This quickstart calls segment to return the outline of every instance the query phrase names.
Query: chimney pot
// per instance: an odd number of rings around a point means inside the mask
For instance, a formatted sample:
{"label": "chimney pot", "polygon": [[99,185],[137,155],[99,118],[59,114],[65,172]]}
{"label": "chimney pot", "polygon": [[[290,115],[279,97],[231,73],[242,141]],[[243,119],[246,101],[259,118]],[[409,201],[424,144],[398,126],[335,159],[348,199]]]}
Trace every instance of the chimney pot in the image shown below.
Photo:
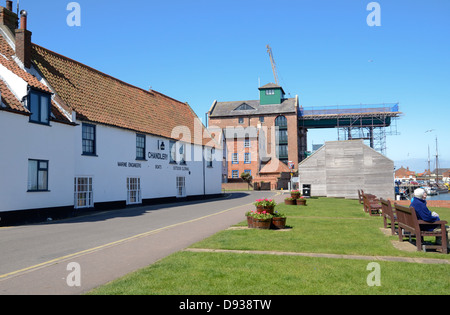
{"label": "chimney pot", "polygon": [[12,11],[12,1],[6,1],[6,7],[0,7],[0,25],[4,25],[5,26],[10,30],[13,35],[18,26],[18,18],[17,14]]}
{"label": "chimney pot", "polygon": [[20,28],[26,30],[27,28],[27,11],[23,10],[20,13],[21,17],[20,18]]}
{"label": "chimney pot", "polygon": [[21,27],[15,31],[16,43],[16,55],[23,63],[26,68],[31,68],[31,47],[32,49],[31,39],[32,33],[27,30],[27,13],[24,9],[20,12],[21,18]]}

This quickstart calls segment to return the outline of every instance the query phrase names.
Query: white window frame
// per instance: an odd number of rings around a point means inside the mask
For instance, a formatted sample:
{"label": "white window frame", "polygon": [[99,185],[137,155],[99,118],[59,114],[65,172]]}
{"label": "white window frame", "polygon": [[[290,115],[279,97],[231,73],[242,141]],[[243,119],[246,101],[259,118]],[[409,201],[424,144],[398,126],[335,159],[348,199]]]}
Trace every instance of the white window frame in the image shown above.
{"label": "white window frame", "polygon": [[186,183],[185,179],[187,179],[183,176],[177,176],[176,178],[177,198],[187,197],[186,196]]}
{"label": "white window frame", "polygon": [[127,177],[126,186],[127,184],[127,205],[137,204],[141,204],[143,202],[142,201],[141,181],[140,177],[135,177],[129,176],[131,177]]}
{"label": "white window frame", "polygon": [[232,153],[232,164],[239,164],[239,160],[238,153]]}
{"label": "white window frame", "polygon": [[251,153],[247,152],[245,153],[244,154],[244,164],[251,164]]}
{"label": "white window frame", "polygon": [[[74,178],[74,209],[92,208],[94,206],[93,185],[93,176],[78,176]],[[86,180],[86,183],[80,183],[79,180]]]}

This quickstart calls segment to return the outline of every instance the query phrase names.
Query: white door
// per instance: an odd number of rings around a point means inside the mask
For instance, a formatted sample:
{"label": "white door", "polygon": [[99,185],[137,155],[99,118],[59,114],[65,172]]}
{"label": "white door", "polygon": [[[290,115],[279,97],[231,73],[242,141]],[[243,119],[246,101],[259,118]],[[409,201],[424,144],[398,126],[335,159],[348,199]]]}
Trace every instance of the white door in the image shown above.
{"label": "white door", "polygon": [[185,181],[185,177],[183,177],[179,176],[178,178],[177,176],[177,197],[185,197],[186,195]]}

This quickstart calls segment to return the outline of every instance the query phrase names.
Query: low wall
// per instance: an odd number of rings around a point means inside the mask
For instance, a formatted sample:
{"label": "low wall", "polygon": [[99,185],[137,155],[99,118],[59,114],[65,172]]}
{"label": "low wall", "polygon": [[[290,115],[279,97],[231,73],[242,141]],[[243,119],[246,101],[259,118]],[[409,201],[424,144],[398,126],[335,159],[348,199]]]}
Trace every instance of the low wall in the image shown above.
{"label": "low wall", "polygon": [[229,190],[253,190],[253,187],[249,187],[248,183],[242,182],[236,182],[234,183],[222,183],[222,189]]}
{"label": "low wall", "polygon": [[[427,207],[433,207],[450,208],[450,200],[427,200]],[[401,201],[396,200],[392,202],[394,202],[400,205],[405,206],[409,206],[411,202],[408,200],[399,200]]]}

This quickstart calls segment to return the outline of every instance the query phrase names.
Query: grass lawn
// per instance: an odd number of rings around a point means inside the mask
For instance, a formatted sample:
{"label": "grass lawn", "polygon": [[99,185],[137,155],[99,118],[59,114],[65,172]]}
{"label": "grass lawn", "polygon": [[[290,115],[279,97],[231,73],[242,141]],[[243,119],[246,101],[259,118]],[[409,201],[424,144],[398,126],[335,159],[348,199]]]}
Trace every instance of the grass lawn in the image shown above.
{"label": "grass lawn", "polygon": [[[234,253],[188,252],[178,252],[148,267],[94,290],[89,294],[99,294],[212,295],[243,295],[340,294],[450,294],[450,264],[425,264],[398,262],[376,261],[380,266],[380,274],[381,286],[368,286],[367,279],[371,271],[366,269],[370,261],[359,260]],[[371,217],[363,211],[359,201],[328,198],[309,199],[306,207],[279,205],[275,209],[288,215],[287,225],[291,228],[285,231],[242,229],[229,229],[193,245],[192,248],[318,253],[373,256],[422,257],[450,260],[450,256],[438,253],[408,252],[397,250],[390,241],[399,239],[395,236],[386,236],[379,230],[383,225],[381,217]],[[432,209],[439,213],[441,218],[450,222],[450,209]],[[239,226],[246,225],[244,220]]]}

